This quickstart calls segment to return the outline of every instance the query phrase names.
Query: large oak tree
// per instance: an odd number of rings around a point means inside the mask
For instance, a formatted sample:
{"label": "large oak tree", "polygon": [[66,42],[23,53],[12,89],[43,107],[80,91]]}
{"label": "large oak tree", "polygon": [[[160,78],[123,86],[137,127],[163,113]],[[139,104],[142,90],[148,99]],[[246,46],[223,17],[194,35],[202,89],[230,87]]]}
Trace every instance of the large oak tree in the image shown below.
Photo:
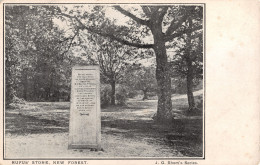
{"label": "large oak tree", "polygon": [[[65,18],[69,18],[74,27],[78,30],[85,30],[91,33],[99,34],[104,37],[108,37],[120,43],[138,48],[153,49],[156,57],[156,76],[158,88],[158,103],[156,119],[160,122],[165,122],[173,120],[171,94],[171,83],[170,72],[171,72],[168,61],[167,52],[167,44],[187,33],[191,33],[202,29],[202,22],[197,23],[197,25],[187,29],[183,24],[192,16],[196,15],[202,19],[203,10],[202,6],[176,6],[141,6],[139,12],[135,12],[139,9],[131,11],[132,10],[119,6],[113,6],[113,8],[124,16],[130,19],[126,25],[110,26],[106,24],[104,17],[106,16],[103,8],[108,8],[103,6],[95,6],[91,12],[81,11],[78,8],[68,11],[59,10],[57,14]],[[145,36],[149,36],[153,38],[153,43],[147,43],[143,40]],[[136,30],[141,28],[141,31]],[[195,35],[191,37],[196,37]]]}

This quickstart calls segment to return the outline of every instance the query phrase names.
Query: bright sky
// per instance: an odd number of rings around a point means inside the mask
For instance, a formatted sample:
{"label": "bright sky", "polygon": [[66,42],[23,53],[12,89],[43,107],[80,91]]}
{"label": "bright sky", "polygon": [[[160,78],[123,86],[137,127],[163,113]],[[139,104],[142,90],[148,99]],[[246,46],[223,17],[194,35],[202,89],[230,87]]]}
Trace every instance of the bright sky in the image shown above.
{"label": "bright sky", "polygon": [[[126,22],[130,20],[130,18],[126,16],[125,16],[116,10],[115,9],[114,10],[112,6],[108,6],[106,9],[106,17],[117,20],[116,24],[117,23],[119,25],[126,25]],[[140,6],[141,5],[134,5],[135,9],[134,11],[132,6],[130,7],[126,5],[121,5],[121,7],[127,10],[131,10],[131,13],[138,17],[139,18],[141,18],[141,14],[142,10]]]}
{"label": "bright sky", "polygon": [[119,12],[114,9],[112,8],[114,7],[107,7],[106,12],[106,17],[113,19],[115,19],[117,24],[120,25],[126,25],[126,22],[130,20],[128,17],[124,16]]}

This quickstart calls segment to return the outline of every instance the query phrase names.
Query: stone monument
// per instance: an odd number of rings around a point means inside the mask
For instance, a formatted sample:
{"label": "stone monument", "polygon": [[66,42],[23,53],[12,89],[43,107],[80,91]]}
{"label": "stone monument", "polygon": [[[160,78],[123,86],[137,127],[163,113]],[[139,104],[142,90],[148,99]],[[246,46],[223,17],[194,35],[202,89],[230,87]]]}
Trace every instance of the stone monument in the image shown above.
{"label": "stone monument", "polygon": [[71,96],[70,111],[69,134],[69,149],[88,149],[86,148],[101,150],[101,133],[100,96],[100,75],[99,66],[74,66],[72,69]]}

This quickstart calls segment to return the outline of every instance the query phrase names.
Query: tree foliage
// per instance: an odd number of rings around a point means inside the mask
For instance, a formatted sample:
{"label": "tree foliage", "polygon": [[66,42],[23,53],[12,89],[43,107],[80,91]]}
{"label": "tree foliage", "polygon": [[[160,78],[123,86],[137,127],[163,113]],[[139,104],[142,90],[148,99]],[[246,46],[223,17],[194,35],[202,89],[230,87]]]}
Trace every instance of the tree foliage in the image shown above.
{"label": "tree foliage", "polygon": [[[158,105],[156,119],[161,122],[173,120],[171,93],[171,76],[173,71],[180,76],[185,75],[187,62],[188,73],[190,77],[199,76],[197,73],[201,72],[202,38],[203,7],[199,5],[176,5],[164,6],[156,5],[149,6],[143,5],[139,6],[113,5],[115,6],[101,5],[89,5],[59,6],[55,5],[45,6],[14,6],[10,5],[6,7],[5,29],[6,77],[6,84],[7,100],[11,100],[14,95],[16,95],[27,100],[52,100],[61,96],[69,93],[70,75],[70,67],[76,63],[98,63],[101,67],[103,81],[107,83],[119,82],[122,77],[127,66],[137,59],[146,58],[147,54],[154,55],[156,59],[155,77],[157,82]],[[107,13],[112,10],[117,14],[121,16],[125,22],[109,18]],[[85,59],[74,55],[76,50],[82,51],[84,49],[86,52]],[[169,53],[172,49],[176,54],[172,61]],[[62,25],[54,24],[58,19]]]}
{"label": "tree foliage", "polygon": [[141,90],[143,93],[143,100],[148,99],[148,92],[156,92],[157,87],[155,75],[155,68],[151,67],[135,66],[130,66],[126,74],[125,84],[132,90]]}
{"label": "tree foliage", "polygon": [[[188,33],[182,36],[181,38],[184,44],[180,44],[172,61],[171,64],[174,71],[174,78],[179,77],[179,79],[184,79],[186,80],[184,84],[186,84],[187,97],[188,97],[189,110],[193,110],[196,109],[193,94],[193,87],[202,79],[203,71],[203,50],[202,33],[197,31],[196,36],[197,34],[198,38],[192,38],[192,32],[188,32]],[[190,16],[187,22],[185,22],[184,26],[188,29],[192,29],[192,28],[196,23],[196,21],[198,21],[197,17],[193,18],[195,17]]]}
{"label": "tree foliage", "polygon": [[[122,44],[139,48],[148,48],[153,49],[156,59],[156,76],[158,88],[158,103],[156,119],[160,122],[170,121],[173,119],[171,95],[170,87],[171,89],[170,66],[168,62],[167,48],[173,40],[179,40],[179,37],[189,33],[193,39],[197,37],[196,32],[197,31],[202,29],[202,19],[203,10],[202,6],[141,6],[135,9],[131,8],[129,9],[117,5],[112,7],[125,17],[131,19],[124,25],[117,25],[115,24],[112,26],[105,21],[104,22],[105,10],[106,7],[102,6],[93,6],[91,13],[78,8],[70,10],[58,10],[57,14],[69,19],[78,30],[86,31],[97,34],[104,37],[108,37]],[[194,26],[191,28],[187,28],[183,25],[193,16]],[[148,43],[144,41],[145,36],[153,39],[153,41]]]}
{"label": "tree foliage", "polygon": [[73,62],[73,59],[67,57],[64,53],[68,51],[63,45],[69,44],[63,35],[64,32],[54,25],[52,16],[50,15],[49,11],[42,7],[32,6],[12,6],[7,5],[5,9],[6,13],[5,22],[5,43],[6,45],[5,50],[6,82],[5,80],[6,88],[6,104],[10,103],[15,95],[29,101],[40,101],[45,100],[54,101],[63,95],[67,95],[67,100],[69,95],[70,73],[70,67]]}

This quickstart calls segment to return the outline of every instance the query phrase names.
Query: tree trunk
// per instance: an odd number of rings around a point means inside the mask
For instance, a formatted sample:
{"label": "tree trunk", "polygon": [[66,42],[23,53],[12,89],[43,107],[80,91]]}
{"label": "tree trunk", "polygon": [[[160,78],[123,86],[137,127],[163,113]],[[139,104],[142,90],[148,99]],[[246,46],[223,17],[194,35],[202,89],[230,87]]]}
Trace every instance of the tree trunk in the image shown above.
{"label": "tree trunk", "polygon": [[149,99],[148,98],[147,93],[147,89],[144,89],[143,91],[144,97],[143,95],[143,100]]}
{"label": "tree trunk", "polygon": [[43,101],[49,101],[50,95],[50,87],[46,87],[48,88],[45,88],[45,100]]}
{"label": "tree trunk", "polygon": [[187,59],[188,68],[187,81],[187,93],[189,108],[189,110],[193,110],[195,106],[194,98],[193,93],[193,71],[192,71],[193,69],[191,64],[192,64],[191,60],[188,61]]}
{"label": "tree trunk", "polygon": [[157,90],[158,100],[157,113],[155,117],[155,119],[159,122],[164,123],[171,122],[173,119],[172,107],[171,94],[171,79],[170,77],[168,64],[166,51],[165,42],[163,39],[164,35],[162,32],[161,26],[160,24],[152,28],[152,30],[154,38],[154,46],[153,48],[155,52],[156,58],[156,76],[158,88]]}
{"label": "tree trunk", "polygon": [[110,84],[112,89],[111,94],[111,105],[115,105],[115,81],[113,80]]}
{"label": "tree trunk", "polygon": [[23,75],[24,73],[23,78],[23,88],[24,86],[23,92],[23,96],[24,100],[28,101],[27,100],[27,96],[28,86],[28,82],[27,78],[28,76],[27,69],[24,69],[24,71]]}
{"label": "tree trunk", "polygon": [[37,94],[36,81],[34,77],[33,82],[33,99],[31,100],[35,101],[39,98],[36,97],[39,95]]}
{"label": "tree trunk", "polygon": [[[191,55],[192,55],[191,52],[192,45],[191,44],[191,32],[189,33],[187,33],[187,41],[186,54],[185,52],[186,58],[185,57],[187,64],[187,93],[189,108],[189,110],[193,110],[195,106],[194,98],[193,93],[193,71]],[[189,27],[191,30],[192,26],[192,21],[190,17],[189,19]]]}

